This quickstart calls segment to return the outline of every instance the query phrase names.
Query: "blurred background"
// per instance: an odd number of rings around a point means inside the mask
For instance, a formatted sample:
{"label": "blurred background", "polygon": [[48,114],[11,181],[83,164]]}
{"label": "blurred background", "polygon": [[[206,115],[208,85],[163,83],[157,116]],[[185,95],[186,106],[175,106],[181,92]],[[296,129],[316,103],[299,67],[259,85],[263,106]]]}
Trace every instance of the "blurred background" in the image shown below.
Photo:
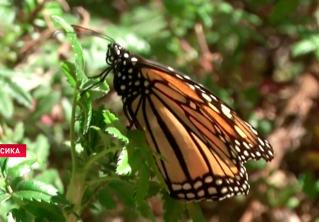
{"label": "blurred background", "polygon": [[[241,117],[249,122],[268,138],[275,151],[275,159],[267,164],[261,161],[246,164],[252,189],[247,197],[238,197],[218,202],[203,202],[199,203],[205,221],[319,221],[319,47],[319,2],[315,0],[227,0],[155,0],[151,1],[137,0],[71,0],[30,0],[20,1],[0,0],[0,143],[26,143],[31,157],[17,162],[8,161],[5,169],[2,159],[2,173],[0,179],[0,221],[12,219],[23,221],[52,214],[56,221],[62,208],[49,206],[51,202],[41,196],[42,204],[35,197],[14,195],[7,190],[7,185],[18,188],[16,181],[36,180],[55,188],[61,194],[66,192],[71,159],[68,145],[72,104],[72,90],[62,71],[61,63],[73,59],[70,45],[56,28],[52,20],[52,15],[60,16],[69,23],[83,26],[108,35],[133,52],[158,62],[178,69],[204,85],[239,113]],[[146,200],[150,214],[143,214],[143,210],[135,206],[134,199],[129,199],[123,186],[121,191],[104,190],[100,195],[108,198],[94,197],[83,209],[81,217],[85,221],[148,221],[152,219],[158,221],[172,221],[167,214],[178,214],[182,221],[187,221],[189,217],[187,212],[166,211],[170,207],[163,202],[159,191]],[[94,36],[83,36],[80,41],[84,52],[86,75],[95,76],[106,67],[105,58],[108,41]],[[111,89],[110,93],[96,103],[94,107],[106,106],[118,115],[123,126],[127,124],[123,116],[120,100],[112,88],[112,81],[108,80]]]}

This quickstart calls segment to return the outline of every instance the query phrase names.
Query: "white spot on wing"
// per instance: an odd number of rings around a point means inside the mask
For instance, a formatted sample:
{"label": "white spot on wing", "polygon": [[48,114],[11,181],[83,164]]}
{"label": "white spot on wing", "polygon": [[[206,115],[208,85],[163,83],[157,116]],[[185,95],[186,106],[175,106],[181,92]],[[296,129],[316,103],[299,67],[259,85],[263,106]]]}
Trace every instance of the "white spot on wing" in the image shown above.
{"label": "white spot on wing", "polygon": [[262,139],[258,137],[259,144],[260,143],[263,147],[265,145]]}
{"label": "white spot on wing", "polygon": [[197,192],[197,194],[199,197],[203,197],[205,194],[204,190],[201,190]]}
{"label": "white spot on wing", "polygon": [[226,106],[223,104],[221,104],[221,109],[224,115],[230,119],[232,118],[231,110]]}
{"label": "white spot on wing", "polygon": [[172,184],[172,189],[175,190],[181,190],[182,188],[183,187],[179,184]]}
{"label": "white spot on wing", "polygon": [[216,182],[215,180],[216,185],[221,185],[222,184],[222,180],[220,179],[216,179]]}
{"label": "white spot on wing", "polygon": [[211,183],[213,181],[213,177],[211,176],[207,176],[205,179],[205,183]]}
{"label": "white spot on wing", "polygon": [[201,181],[197,181],[194,185],[194,188],[197,189],[202,186],[202,182]]}
{"label": "white spot on wing", "polygon": [[225,192],[226,194],[228,190],[227,187],[223,187],[221,190],[221,193],[225,194]]}
{"label": "white spot on wing", "polygon": [[211,102],[212,101],[211,97],[209,97],[206,93],[202,93],[202,97],[208,102]]}
{"label": "white spot on wing", "polygon": [[190,184],[189,183],[185,183],[183,186],[184,191],[185,190],[188,190],[192,188]]}
{"label": "white spot on wing", "polygon": [[195,196],[195,194],[193,193],[187,193],[186,196],[188,198],[194,198]]}

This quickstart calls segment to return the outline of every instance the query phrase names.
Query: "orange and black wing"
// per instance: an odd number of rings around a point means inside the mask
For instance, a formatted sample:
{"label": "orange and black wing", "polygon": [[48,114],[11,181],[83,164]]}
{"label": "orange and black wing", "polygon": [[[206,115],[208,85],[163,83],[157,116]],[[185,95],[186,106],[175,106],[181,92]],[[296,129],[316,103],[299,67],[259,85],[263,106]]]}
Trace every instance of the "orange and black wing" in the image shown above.
{"label": "orange and black wing", "polygon": [[249,189],[246,170],[243,163],[250,159],[260,159],[271,160],[273,156],[272,148],[266,140],[262,139],[252,127],[241,119],[229,108],[203,87],[169,67],[166,68],[160,65],[149,62],[140,68],[140,73],[150,85],[149,92],[137,96],[129,103],[125,104],[124,109],[137,127],[143,129],[149,144],[162,158],[157,159],[158,166],[170,190],[171,195],[176,198],[192,200],[197,199],[208,199],[219,200],[239,194],[246,194]]}

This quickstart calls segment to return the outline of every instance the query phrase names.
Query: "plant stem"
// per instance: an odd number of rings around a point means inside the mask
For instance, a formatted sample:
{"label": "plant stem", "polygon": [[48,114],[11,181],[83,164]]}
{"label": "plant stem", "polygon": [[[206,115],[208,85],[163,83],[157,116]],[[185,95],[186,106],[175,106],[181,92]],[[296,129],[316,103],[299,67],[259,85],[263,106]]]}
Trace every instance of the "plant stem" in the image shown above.
{"label": "plant stem", "polygon": [[66,198],[73,206],[71,212],[65,210],[64,214],[66,221],[71,222],[76,222],[78,218],[81,213],[81,205],[82,199],[85,189],[85,175],[86,177],[85,171],[82,171],[79,167],[79,159],[77,158],[76,147],[75,123],[76,121],[75,115],[76,115],[77,100],[79,92],[78,91],[78,84],[75,88],[74,95],[73,94],[72,112],[70,130],[71,155],[72,166],[71,173],[71,177],[67,189]]}

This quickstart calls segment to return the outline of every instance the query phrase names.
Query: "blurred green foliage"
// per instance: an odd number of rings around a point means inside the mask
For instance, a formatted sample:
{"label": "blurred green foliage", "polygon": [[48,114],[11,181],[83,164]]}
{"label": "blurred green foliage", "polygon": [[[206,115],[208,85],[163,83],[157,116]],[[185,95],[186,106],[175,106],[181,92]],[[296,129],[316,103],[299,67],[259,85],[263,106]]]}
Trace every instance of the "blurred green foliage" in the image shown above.
{"label": "blurred green foliage", "polygon": [[[20,1],[0,0],[0,143],[27,143],[27,159],[0,158],[0,221],[74,221],[80,217],[85,221],[99,221],[120,216],[129,221],[136,221],[142,217],[152,221],[162,218],[166,221],[176,221],[189,218],[195,221],[205,221],[212,217],[224,221],[238,220],[253,199],[259,202],[270,212],[280,209],[287,209],[301,217],[307,214],[313,221],[319,218],[318,209],[306,211],[304,206],[314,207],[318,202],[319,186],[318,169],[305,171],[300,167],[296,173],[286,165],[262,179],[255,179],[254,175],[265,167],[265,163],[261,161],[248,164],[249,173],[253,175],[251,180],[252,190],[247,199],[240,197],[219,203],[189,204],[171,199],[167,194],[165,185],[161,180],[153,159],[153,154],[145,143],[143,135],[137,131],[127,131],[126,124],[119,100],[112,91],[112,77],[88,91],[83,90],[99,81],[87,77],[98,75],[105,67],[106,40],[92,36],[85,36],[78,40],[69,24],[81,24],[112,37],[119,43],[135,53],[179,69],[206,86],[265,135],[271,132],[276,118],[260,114],[276,108],[277,88],[295,81],[310,64],[319,59],[318,2],[314,0],[275,1],[271,0],[253,1],[198,0],[160,1],[104,1],[100,0],[44,1],[30,0]],[[285,183],[278,177],[284,170],[289,180]]]}

